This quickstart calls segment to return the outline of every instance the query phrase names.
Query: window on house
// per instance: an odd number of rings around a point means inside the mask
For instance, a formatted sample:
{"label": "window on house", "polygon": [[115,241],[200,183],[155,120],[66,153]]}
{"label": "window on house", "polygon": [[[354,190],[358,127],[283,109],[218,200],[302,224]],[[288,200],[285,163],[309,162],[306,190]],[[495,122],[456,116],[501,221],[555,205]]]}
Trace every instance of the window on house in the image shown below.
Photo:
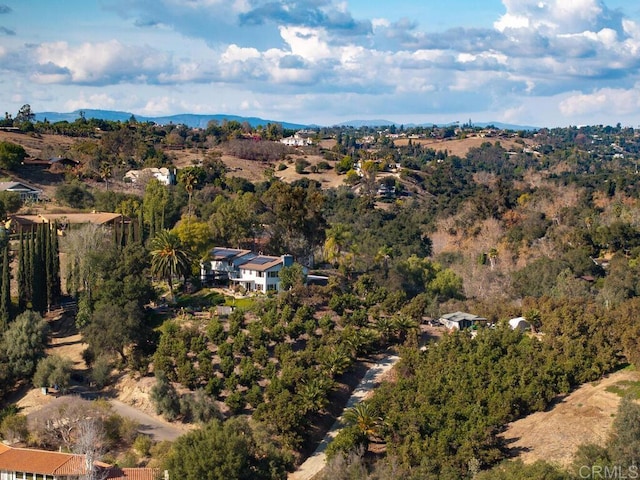
{"label": "window on house", "polygon": [[264,272],[258,271],[256,274],[256,276],[261,278],[264,277]]}
{"label": "window on house", "polygon": [[276,289],[276,285],[272,284],[268,284],[267,286],[267,290],[270,291],[275,291]]}
{"label": "window on house", "polygon": [[268,272],[268,277],[271,278],[278,278],[278,271],[272,271]]}

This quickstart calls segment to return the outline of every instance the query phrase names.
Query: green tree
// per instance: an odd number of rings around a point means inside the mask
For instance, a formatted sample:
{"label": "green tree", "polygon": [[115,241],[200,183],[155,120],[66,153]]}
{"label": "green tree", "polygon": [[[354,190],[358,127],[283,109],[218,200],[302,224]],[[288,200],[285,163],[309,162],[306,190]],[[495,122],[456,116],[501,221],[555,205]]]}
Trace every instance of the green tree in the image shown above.
{"label": "green tree", "polygon": [[73,363],[71,360],[55,355],[42,358],[38,363],[37,367],[32,380],[34,387],[51,387],[55,386],[63,391],[69,386],[73,367]]}
{"label": "green tree", "polygon": [[20,165],[26,157],[27,153],[22,146],[10,142],[0,141],[0,168],[10,170],[14,169]]}
{"label": "green tree", "polygon": [[292,263],[294,264],[288,267],[282,267],[278,273],[279,278],[280,282],[280,290],[287,290],[291,288],[291,287],[304,285],[306,278],[303,267],[298,263]]}
{"label": "green tree", "polygon": [[180,478],[186,480],[226,480],[231,479],[242,480],[285,479],[288,463],[282,454],[275,449],[259,443],[247,421],[242,418],[233,418],[223,423],[217,420],[213,420],[202,428],[188,433],[179,438],[173,445],[165,463],[165,468],[169,471],[171,478]]}
{"label": "green tree", "polygon": [[185,277],[191,273],[191,259],[188,251],[184,249],[182,243],[177,235],[166,230],[162,230],[151,241],[151,273],[166,280],[169,288],[169,292],[173,299],[173,277]]}
{"label": "green tree", "polygon": [[211,232],[207,223],[199,220],[193,216],[189,217],[184,216],[171,231],[176,234],[183,245],[188,248],[193,255],[201,258],[207,251],[211,243]]}
{"label": "green tree", "polygon": [[82,330],[84,340],[88,343],[93,353],[97,355],[117,353],[123,362],[127,361],[126,351],[130,347],[144,341],[144,317],[139,305],[134,301],[130,301],[123,305],[115,303],[98,303],[89,323]]}
{"label": "green tree", "polygon": [[28,122],[32,122],[35,120],[36,116],[29,104],[24,104],[19,110],[15,117],[15,121],[19,123]]}
{"label": "green tree", "polygon": [[0,290],[0,334],[5,331],[11,318],[11,313],[12,307],[11,302],[10,279],[10,271],[9,248],[7,244],[2,250],[3,255],[1,283]]}
{"label": "green tree", "polygon": [[184,187],[188,194],[188,207],[187,214],[190,218],[191,214],[191,208],[193,192],[199,182],[198,181],[198,172],[191,168],[185,168],[181,173],[180,178],[180,182],[184,184]]}
{"label": "green tree", "polygon": [[43,357],[47,340],[48,324],[38,313],[31,311],[26,311],[17,316],[15,320],[10,325],[2,339],[2,350],[6,359],[11,375],[14,379],[26,379],[31,377],[35,370],[39,359]]}
{"label": "green tree", "polygon": [[614,464],[623,467],[637,466],[640,465],[640,406],[628,396],[624,396],[621,401],[613,425],[613,433],[608,445],[609,455]]}
{"label": "green tree", "polygon": [[147,182],[143,199],[143,209],[142,207],[144,221],[148,228],[150,237],[154,237],[156,233],[164,229],[167,211],[169,204],[169,194],[167,188],[155,178]]}

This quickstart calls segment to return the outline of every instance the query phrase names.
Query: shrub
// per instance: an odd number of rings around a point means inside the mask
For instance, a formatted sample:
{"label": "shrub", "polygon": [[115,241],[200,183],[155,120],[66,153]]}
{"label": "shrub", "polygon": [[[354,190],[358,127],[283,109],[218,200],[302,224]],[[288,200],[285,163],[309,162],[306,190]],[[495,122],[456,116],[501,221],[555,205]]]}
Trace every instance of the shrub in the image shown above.
{"label": "shrub", "polygon": [[106,357],[102,356],[96,360],[94,364],[91,372],[90,377],[95,386],[100,389],[109,383],[111,371],[111,365],[109,361]]}
{"label": "shrub", "polygon": [[163,416],[168,420],[175,420],[180,412],[180,403],[178,395],[174,387],[164,374],[159,372],[156,376],[157,380],[156,385],[153,386],[150,393],[150,397],[156,408],[156,413]]}
{"label": "shrub", "polygon": [[133,443],[133,447],[136,452],[140,455],[145,457],[150,455],[150,451],[152,446],[153,446],[153,442],[149,436],[144,434],[139,434],[136,438]]}

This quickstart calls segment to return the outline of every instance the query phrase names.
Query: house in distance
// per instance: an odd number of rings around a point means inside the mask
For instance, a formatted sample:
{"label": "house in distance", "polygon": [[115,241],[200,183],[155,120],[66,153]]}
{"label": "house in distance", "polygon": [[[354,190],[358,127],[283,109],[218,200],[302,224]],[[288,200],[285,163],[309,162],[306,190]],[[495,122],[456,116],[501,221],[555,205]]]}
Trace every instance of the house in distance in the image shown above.
{"label": "house in distance", "polygon": [[440,323],[449,329],[463,330],[467,328],[471,328],[481,323],[486,323],[488,319],[472,314],[459,311],[443,315],[439,319]]}
{"label": "house in distance", "polygon": [[201,263],[201,280],[205,283],[225,283],[229,282],[243,287],[248,292],[257,292],[280,291],[279,271],[284,267],[293,266],[293,259],[292,255],[272,256],[257,254],[249,250],[237,249],[222,247],[215,247],[210,253],[209,258]]}

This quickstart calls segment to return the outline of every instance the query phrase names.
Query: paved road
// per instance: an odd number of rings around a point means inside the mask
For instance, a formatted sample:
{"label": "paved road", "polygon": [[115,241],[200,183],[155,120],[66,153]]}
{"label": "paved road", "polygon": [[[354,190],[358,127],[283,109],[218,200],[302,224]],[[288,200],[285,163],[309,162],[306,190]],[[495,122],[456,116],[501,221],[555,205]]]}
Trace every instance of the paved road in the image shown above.
{"label": "paved road", "polygon": [[165,421],[159,420],[129,405],[119,401],[111,399],[109,402],[112,406],[115,412],[124,417],[134,420],[140,424],[138,431],[151,436],[154,440],[159,441],[168,440],[173,441],[183,434],[187,432],[187,428],[177,424],[175,425]]}
{"label": "paved road", "polygon": [[[288,475],[288,480],[310,480],[324,468],[326,461],[326,455],[324,452],[328,445],[335,437],[343,426],[341,416],[336,421],[312,455],[294,472]],[[392,368],[399,359],[395,354],[382,359],[369,369],[348,400],[345,410],[354,406],[364,400],[368,393],[372,391],[379,383],[384,375]]]}

